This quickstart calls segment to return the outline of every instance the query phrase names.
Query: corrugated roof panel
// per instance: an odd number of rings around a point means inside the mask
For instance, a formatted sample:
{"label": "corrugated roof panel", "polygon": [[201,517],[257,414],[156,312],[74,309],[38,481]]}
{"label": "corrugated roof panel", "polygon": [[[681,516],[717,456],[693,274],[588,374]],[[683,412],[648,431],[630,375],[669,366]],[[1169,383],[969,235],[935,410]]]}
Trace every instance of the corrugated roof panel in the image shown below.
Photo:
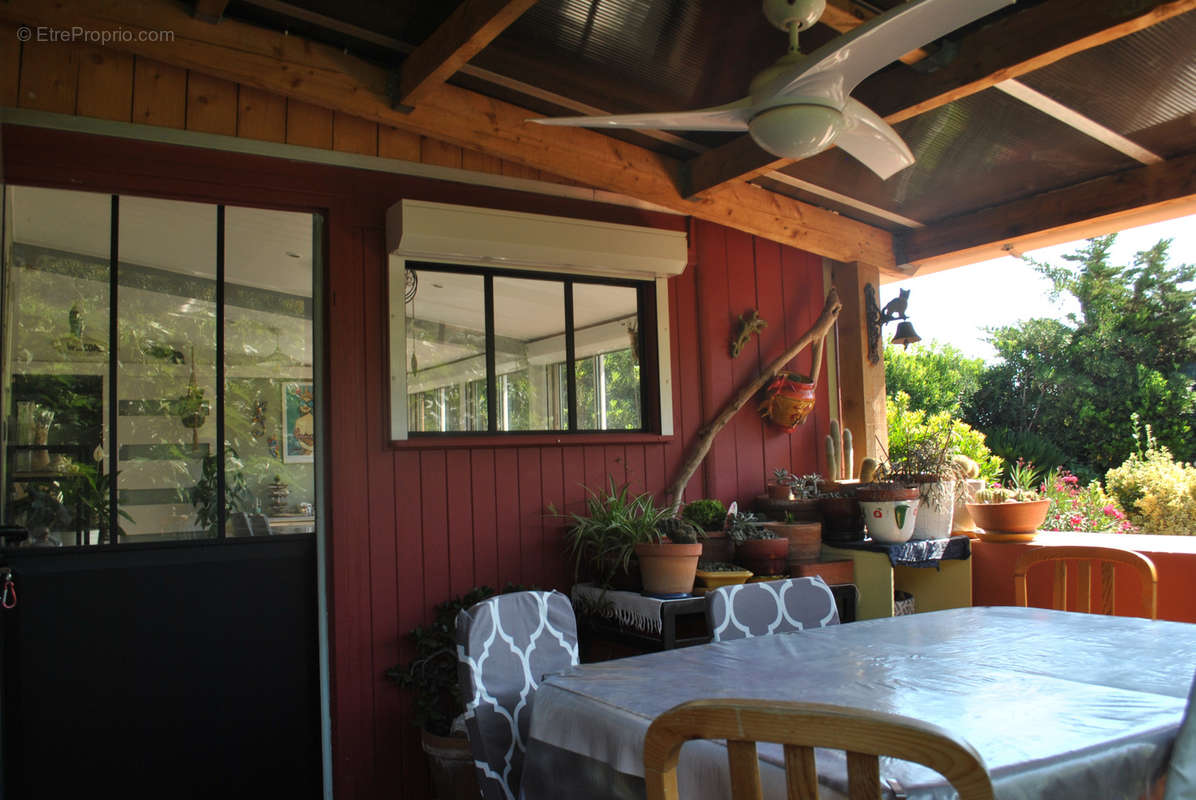
{"label": "corrugated roof panel", "polygon": [[1196,12],[1188,12],[1104,45],[1084,51],[1022,77],[1022,82],[1122,135],[1133,138],[1133,134],[1196,113]]}
{"label": "corrugated roof panel", "polygon": [[927,224],[986,206],[1072,184],[1113,171],[1134,166],[1138,163],[1008,96],[991,89],[895,125],[918,161],[884,182],[837,148],[786,167],[784,172]]}

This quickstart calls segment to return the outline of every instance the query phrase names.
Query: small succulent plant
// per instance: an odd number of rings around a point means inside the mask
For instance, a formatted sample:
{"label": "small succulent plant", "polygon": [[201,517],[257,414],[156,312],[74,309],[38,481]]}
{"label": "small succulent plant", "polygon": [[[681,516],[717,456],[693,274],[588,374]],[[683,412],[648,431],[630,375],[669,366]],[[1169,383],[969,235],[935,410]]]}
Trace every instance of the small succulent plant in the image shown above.
{"label": "small succulent plant", "polygon": [[685,506],[681,516],[703,531],[714,531],[721,530],[726,513],[726,509],[722,502],[716,499],[699,499],[691,502]]}
{"label": "small succulent plant", "polygon": [[737,544],[745,541],[776,538],[775,533],[759,524],[762,520],[755,514],[750,512],[735,513],[731,518],[727,531],[728,537]]}

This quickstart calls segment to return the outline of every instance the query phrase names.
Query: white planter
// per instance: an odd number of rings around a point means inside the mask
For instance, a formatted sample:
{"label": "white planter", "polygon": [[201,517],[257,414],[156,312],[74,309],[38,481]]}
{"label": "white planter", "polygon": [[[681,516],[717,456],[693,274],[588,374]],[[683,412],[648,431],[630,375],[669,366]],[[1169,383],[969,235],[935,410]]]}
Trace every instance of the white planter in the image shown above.
{"label": "white planter", "polygon": [[977,526],[967,508],[967,504],[976,502],[977,492],[984,488],[984,481],[980,479],[968,479],[962,496],[956,499],[954,514],[953,531],[961,531],[968,532],[977,530]]}
{"label": "white planter", "polygon": [[955,504],[954,497],[955,480],[948,480],[935,484],[919,484],[921,497],[912,538],[913,540],[945,538],[951,536],[952,530]]}
{"label": "white planter", "polygon": [[868,533],[874,541],[886,543],[903,543],[909,540],[914,531],[919,508],[918,501],[896,500],[860,501]]}

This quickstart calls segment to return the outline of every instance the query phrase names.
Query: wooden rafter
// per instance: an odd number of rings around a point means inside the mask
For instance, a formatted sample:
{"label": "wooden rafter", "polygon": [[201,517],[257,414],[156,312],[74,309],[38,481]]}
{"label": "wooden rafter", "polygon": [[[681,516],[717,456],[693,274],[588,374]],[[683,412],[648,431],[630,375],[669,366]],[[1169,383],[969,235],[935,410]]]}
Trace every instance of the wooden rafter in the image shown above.
{"label": "wooden rafter", "polygon": [[465,0],[453,12],[450,17],[404,60],[401,68],[397,101],[402,105],[412,106],[448,79],[534,4],[536,0]]}
{"label": "wooden rafter", "polygon": [[[960,58],[937,70],[915,76],[905,69],[890,69],[864,80],[854,95],[892,124],[908,119],[1046,66],[1080,52],[1120,38],[1196,8],[1196,0],[1049,0],[1005,17],[960,39],[959,46]],[[749,142],[742,144],[738,141],[697,157],[691,189],[695,191],[753,177],[793,162],[778,159]]]}
{"label": "wooden rafter", "polygon": [[[551,128],[525,123],[533,114],[528,110],[446,84],[432,92],[408,115],[390,108],[386,71],[337,49],[230,20],[215,27],[198,22],[169,0],[61,0],[52,4],[33,0],[12,0],[0,4],[0,18],[17,24],[82,25],[98,30],[121,28],[134,34],[117,37],[111,47],[465,147],[727,226],[840,261],[862,261],[890,274],[896,269],[890,233],[746,183],[720,187],[688,200],[677,191],[681,162],[585,129]],[[175,38],[170,42],[140,41],[141,30],[172,30]]]}
{"label": "wooden rafter", "polygon": [[1184,210],[1196,210],[1196,155],[1186,155],[1157,164],[1132,169],[950,219],[901,236],[898,249],[904,256],[903,261],[920,274],[1120,229],[1132,218],[1135,224],[1182,215]]}

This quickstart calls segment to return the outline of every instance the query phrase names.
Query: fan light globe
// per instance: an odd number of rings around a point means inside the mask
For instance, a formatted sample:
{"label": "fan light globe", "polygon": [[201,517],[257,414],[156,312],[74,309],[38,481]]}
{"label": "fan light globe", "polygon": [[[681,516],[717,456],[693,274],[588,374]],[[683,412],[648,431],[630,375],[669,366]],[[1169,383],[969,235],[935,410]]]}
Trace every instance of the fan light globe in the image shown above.
{"label": "fan light globe", "polygon": [[778,157],[800,159],[813,155],[829,147],[844,126],[844,119],[840,111],[827,106],[811,104],[795,104],[768,109],[751,120],[749,130],[751,137],[761,148]]}

